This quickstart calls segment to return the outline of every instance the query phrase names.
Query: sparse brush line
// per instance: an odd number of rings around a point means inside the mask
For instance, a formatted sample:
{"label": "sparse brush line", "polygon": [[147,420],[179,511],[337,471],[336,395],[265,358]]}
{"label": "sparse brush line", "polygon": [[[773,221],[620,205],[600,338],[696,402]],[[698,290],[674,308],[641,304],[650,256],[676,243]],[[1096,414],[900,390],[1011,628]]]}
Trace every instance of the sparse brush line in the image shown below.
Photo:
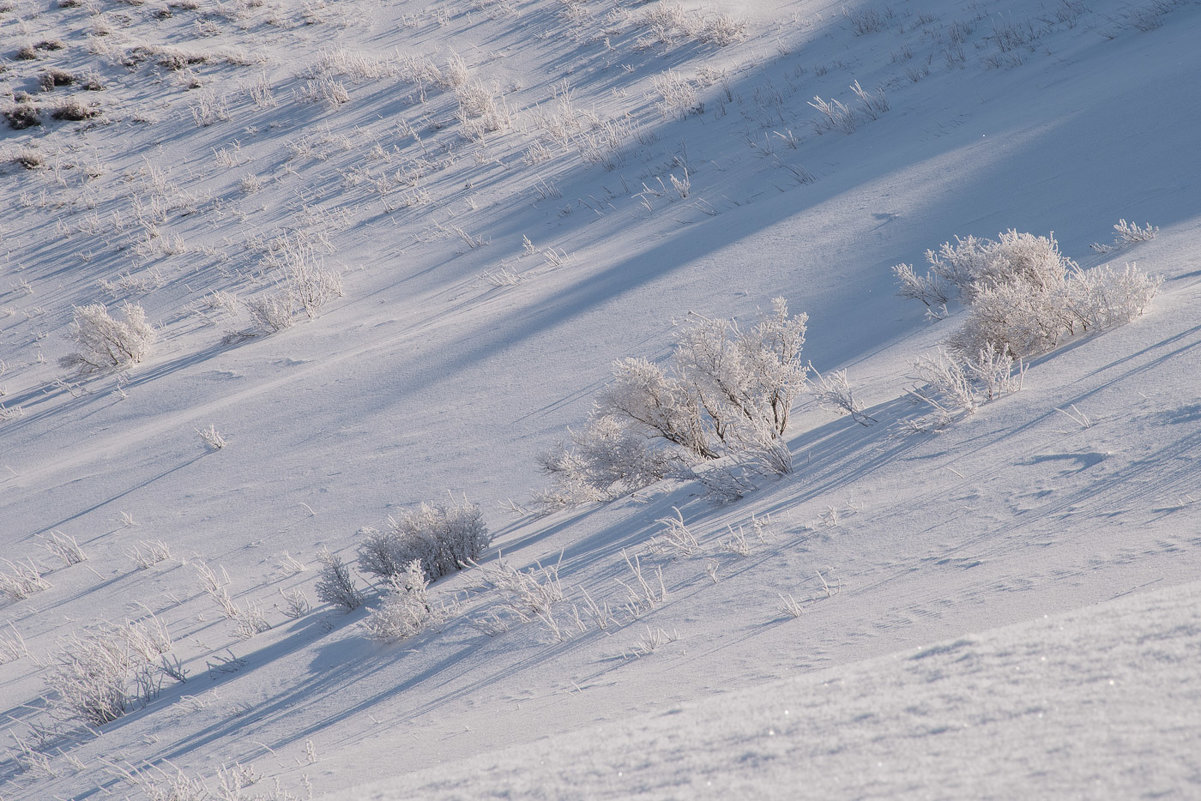
{"label": "sparse brush line", "polygon": [[69,566],[82,563],[88,558],[74,537],[53,530],[48,533],[47,538],[42,544],[48,552],[62,560],[65,566]]}
{"label": "sparse brush line", "polygon": [[661,567],[656,566],[654,575],[649,577],[644,573],[639,556],[635,554],[632,558],[628,552],[622,549],[622,556],[632,575],[633,587],[620,579],[616,581],[627,591],[628,599],[625,608],[632,618],[637,618],[646,612],[663,604],[668,598]]}
{"label": "sparse brush line", "polygon": [[41,571],[30,559],[26,559],[24,563],[11,561],[7,559],[0,559],[7,569],[0,570],[0,593],[15,601],[23,600],[34,594],[52,588],[51,583],[44,579]]}

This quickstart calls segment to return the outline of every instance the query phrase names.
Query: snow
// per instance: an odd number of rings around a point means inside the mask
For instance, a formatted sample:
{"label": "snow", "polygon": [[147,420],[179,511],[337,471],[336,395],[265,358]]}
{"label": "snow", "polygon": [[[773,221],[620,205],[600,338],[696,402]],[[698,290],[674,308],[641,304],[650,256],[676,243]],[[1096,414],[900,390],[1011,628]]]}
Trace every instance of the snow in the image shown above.
{"label": "snow", "polygon": [[367,785],[333,796],[340,799],[565,798],[1007,798],[1026,793],[1066,798],[1173,796],[1198,779],[1197,734],[1198,677],[1191,667],[1197,648],[1196,608],[1201,587],[1195,583],[1144,593],[1066,613],[742,689],[525,745],[507,748]]}
{"label": "snow", "polygon": [[[723,48],[691,39],[650,42],[643,14],[666,5],[589,2],[232,2],[210,8],[102,1],[76,6],[17,0],[0,17],[6,59],[0,90],[99,103],[100,118],[0,132],[0,405],[0,557],[40,563],[52,588],[0,606],[0,644],[23,642],[29,652],[0,664],[0,706],[7,730],[0,799],[139,795],[121,769],[181,771],[217,789],[217,768],[246,765],[262,778],[239,797],[796,797],[798,790],[836,797],[1128,797],[1195,792],[1198,538],[1199,198],[1192,158],[1201,109],[1189,101],[1201,15],[1197,3],[767,3],[688,5],[747,19],[747,39]],[[797,469],[721,506],[695,481],[671,480],[622,500],[535,516],[536,456],[584,421],[616,358],[664,358],[687,311],[748,322],[777,295],[810,316],[805,357],[824,373],[843,368],[876,424],[864,427],[801,398],[786,435]],[[959,315],[931,323],[919,304],[898,298],[890,269],[957,235],[994,236],[1009,228],[1054,236],[1083,267],[1131,262],[1167,280],[1148,314],[1129,325],[1072,342],[1028,365],[1024,388],[933,434],[907,430],[925,412],[911,402],[912,361],[952,333]],[[448,492],[481,504],[496,540],[480,565],[429,587],[448,615],[440,626],[401,643],[372,643],[351,615],[323,606],[292,620],[280,591],[312,593],[320,547],[353,559],[357,530]],[[94,733],[61,716],[45,686],[46,662],[67,635],[99,620],[141,619],[150,611],[166,624],[191,678]],[[215,290],[260,297],[280,279],[271,257],[289,244],[306,244],[342,275],[346,294],[276,335],[223,339],[251,323],[203,300]],[[74,305],[140,302],[159,332],[154,352],[128,372],[79,379],[58,366]],[[444,66],[456,54],[505,101],[513,125],[474,141],[463,134],[452,89],[405,79],[408,56]],[[556,567],[566,598],[550,611],[561,636],[537,617],[500,632],[484,618],[507,602],[482,576],[501,560],[519,569]],[[815,131],[814,95],[851,102],[851,82],[885,89],[891,109],[849,133]],[[199,561],[226,575],[234,602],[259,605],[274,628],[242,641],[199,586]],[[322,74],[345,85],[351,100],[334,108],[297,95],[339,53],[376,59]],[[653,79],[670,71],[696,82],[704,113],[663,112]],[[1158,237],[1096,254],[1120,218],[1159,226]],[[35,90],[48,67],[99,75],[107,88]],[[53,530],[77,538],[90,560],[64,568],[39,545]],[[691,555],[651,543],[677,512],[700,543]],[[663,595],[626,611],[634,558]],[[174,556],[140,571],[127,552],[161,538]],[[208,58],[178,72],[157,65],[163,44]],[[575,134],[557,140],[548,121],[569,90]],[[68,45],[29,62],[12,58],[18,47],[54,38]],[[611,607],[605,630],[586,614],[587,598]],[[213,425],[229,444],[211,451],[196,432]],[[882,29],[855,35],[855,23],[876,12]],[[33,151],[44,166],[28,171],[11,159]],[[140,51],[153,57],[129,68],[113,58]],[[274,106],[251,96],[269,86]]]}

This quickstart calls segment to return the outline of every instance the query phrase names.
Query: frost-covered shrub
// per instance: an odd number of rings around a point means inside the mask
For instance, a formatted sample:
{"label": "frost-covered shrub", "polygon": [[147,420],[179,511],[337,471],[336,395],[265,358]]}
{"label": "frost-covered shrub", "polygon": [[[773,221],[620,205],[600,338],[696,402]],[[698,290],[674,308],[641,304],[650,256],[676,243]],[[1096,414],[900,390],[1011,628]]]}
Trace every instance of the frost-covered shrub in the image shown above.
{"label": "frost-covered shrub", "polygon": [[318,553],[318,560],[321,565],[321,569],[315,590],[319,600],[336,605],[349,612],[361,606],[364,600],[363,594],[356,586],[349,567],[338,555],[324,549]]}
{"label": "frost-covered shrub", "polygon": [[815,377],[810,384],[809,389],[819,406],[849,415],[859,424],[867,426],[876,420],[865,413],[862,403],[856,398],[845,369],[833,371],[824,375],[811,367]]}
{"label": "frost-covered shrub", "polygon": [[187,677],[178,661],[170,657],[173,645],[164,625],[152,614],[147,620],[127,622],[120,625],[108,622],[101,623],[82,634],[72,634],[54,656],[45,676],[47,687],[54,692],[54,700],[84,722],[93,725],[105,724],[121,716],[136,702],[146,703],[157,695],[166,676],[182,681]]}
{"label": "frost-covered shrub", "polygon": [[681,460],[678,454],[659,446],[645,434],[631,429],[628,423],[615,416],[594,413],[581,431],[569,430],[571,444],[560,444],[540,457],[540,468],[555,479],[556,493],[541,498],[543,505],[558,506],[616,498],[654,483],[670,474],[680,466]]}
{"label": "frost-covered shrub", "polygon": [[58,104],[50,114],[54,119],[62,121],[82,121],[98,117],[101,113],[99,108],[85,104],[76,100],[68,100]]}
{"label": "frost-covered shrub", "polygon": [[429,581],[448,574],[477,559],[490,544],[491,538],[479,506],[464,500],[434,505],[425,503],[389,521],[389,528],[385,531],[367,530],[365,539],[357,550],[359,566],[365,571],[386,578],[402,575],[413,561],[419,561]]}
{"label": "frost-covered shrub", "polygon": [[47,580],[42,577],[42,572],[31,560],[27,560],[24,564],[2,559],[6,569],[0,571],[0,593],[14,601],[23,600],[35,593],[48,589],[52,586]]}
{"label": "frost-covered shrub", "polygon": [[42,545],[53,555],[61,559],[65,566],[69,566],[82,563],[89,558],[79,545],[75,538],[58,531],[51,531]]}
{"label": "frost-covered shrub", "polygon": [[1147,222],[1141,228],[1137,223],[1129,222],[1123,218],[1113,225],[1114,232],[1113,244],[1109,245],[1097,243],[1092,243],[1091,248],[1098,253],[1108,253],[1119,247],[1151,240],[1158,236],[1159,228]]}
{"label": "frost-covered shrub", "polygon": [[1069,312],[1086,328],[1102,329],[1127,323],[1142,315],[1158,291],[1163,282],[1162,277],[1149,275],[1133,265],[1127,264],[1121,270],[1108,266],[1096,267],[1073,276],[1066,299]]}
{"label": "frost-covered shrub", "polygon": [[679,4],[660,3],[650,7],[641,17],[639,22],[648,28],[653,41],[663,44],[672,44],[678,41],[697,41],[723,47],[742,41],[748,36],[746,22],[725,14],[707,14],[701,9],[687,9]]}
{"label": "frost-covered shrub", "polygon": [[325,264],[308,244],[285,240],[264,261],[264,267],[281,269],[282,285],[271,291],[246,301],[245,305],[255,328],[243,335],[270,334],[289,328],[294,324],[296,315],[302,312],[310,319],[315,318],[323,305],[344,294],[342,276],[338,270]]}
{"label": "frost-covered shrub", "polygon": [[1053,350],[1067,336],[1128,322],[1142,313],[1158,290],[1161,280],[1128,265],[1122,272],[1107,266],[1085,271],[1061,253],[1053,235],[1045,237],[1010,230],[1000,235],[997,241],[970,236],[943,243],[937,251],[926,251],[930,268],[927,276],[918,276],[911,265],[901,264],[893,268],[903,296],[915,298],[934,308],[956,294],[968,307],[968,317],[961,329],[949,338],[947,345],[962,358],[970,361],[989,348],[1019,359]]}
{"label": "frost-covered shrub", "polygon": [[1062,285],[1071,271],[1078,269],[1074,263],[1061,254],[1054,236],[1042,237],[1010,230],[999,235],[998,240],[982,239],[970,236],[943,243],[938,251],[928,250],[926,254],[931,273],[952,286],[966,303],[971,304],[979,293],[1004,285],[1019,285],[1036,292],[1049,292]]}
{"label": "frost-covered shrub", "polygon": [[358,532],[363,537],[356,550],[357,566],[364,572],[384,578],[389,578],[402,574],[406,569],[408,564],[405,560],[407,551],[397,534],[392,530],[381,531],[372,527],[365,527]]}
{"label": "frost-covered shrub", "polygon": [[695,393],[718,439],[727,446],[736,446],[740,435],[749,428],[758,436],[757,429],[766,428],[781,436],[786,428],[792,402],[805,385],[806,369],[800,358],[805,339],[807,315],[789,316],[785,299],[777,298],[772,301],[772,311],[763,316],[752,330],[745,332],[733,321],[701,318],[683,329],[674,354],[675,369]]}
{"label": "frost-covered shrub", "polygon": [[129,675],[135,666],[135,662],[119,640],[103,637],[90,636],[82,637],[74,636],[57,654],[46,676],[47,687],[56,692],[58,702],[86,723],[96,725],[106,723],[123,715],[131,702],[125,691]]}
{"label": "frost-covered shrub", "polygon": [[344,294],[343,283],[340,273],[309,254],[301,253],[287,261],[285,271],[288,291],[295,301],[310,319],[315,318],[320,308],[327,302]]}
{"label": "frost-covered shrub", "polygon": [[542,457],[542,467],[555,480],[555,487],[540,498],[545,507],[612,498],[648,485],[687,464],[729,456],[756,463],[775,473],[789,472],[792,459],[782,441],[793,400],[804,387],[807,369],[800,359],[805,338],[807,315],[790,316],[784,298],[775,298],[770,312],[763,314],[752,329],[744,331],[735,321],[694,316],[679,330],[676,346],[666,369],[643,358],[627,358],[614,363],[612,382],[600,393],[586,428],[571,434],[571,442]]}
{"label": "frost-covered shrub", "polygon": [[16,130],[20,130],[41,125],[42,121],[39,107],[34,103],[18,103],[6,109],[2,112],[10,127]]}
{"label": "frost-covered shrub", "polygon": [[922,385],[912,393],[947,416],[963,412],[971,413],[981,404],[1021,389],[1024,376],[1024,366],[1009,353],[990,346],[979,351],[974,358],[965,358],[961,354],[940,348],[934,353],[921,356],[912,366]]}
{"label": "frost-covered shrub", "polygon": [[155,331],[146,320],[144,308],[127,302],[122,307],[123,321],[112,318],[103,304],[97,303],[75,308],[73,320],[68,329],[67,337],[77,345],[78,350],[59,359],[60,366],[75,369],[81,372],[94,372],[125,367],[141,362],[149,352],[155,339]]}
{"label": "frost-covered shrub", "polygon": [[287,290],[280,290],[245,301],[246,308],[257,329],[265,334],[274,333],[292,326],[294,322],[295,305],[292,293]]}
{"label": "frost-covered shrub", "polygon": [[421,563],[415,560],[408,564],[402,572],[393,575],[389,578],[387,590],[379,606],[370,613],[363,623],[371,638],[379,640],[393,640],[414,636],[437,622],[440,616],[428,597],[428,581]]}
{"label": "frost-covered shrub", "polygon": [[928,273],[922,277],[918,275],[912,265],[903,263],[893,266],[892,270],[900,286],[897,293],[902,297],[920,301],[936,314],[941,315],[940,309],[950,301],[950,291],[939,276],[933,273]]}
{"label": "frost-covered shrub", "polygon": [[1062,335],[1069,330],[1072,321],[1065,308],[1065,286],[1058,286],[1054,292],[1037,291],[1027,284],[1007,283],[988,288],[976,294],[970,307],[967,319],[961,328],[948,339],[948,345],[959,354],[973,354],[984,348],[993,347],[1024,357],[1049,351],[1058,345]]}
{"label": "frost-covered shrub", "polygon": [[471,79],[455,87],[454,91],[458,104],[457,118],[463,127],[463,133],[469,140],[482,140],[485,134],[508,129],[512,123],[511,113],[498,89],[476,79]]}
{"label": "frost-covered shrub", "polygon": [[699,398],[686,379],[669,376],[657,365],[643,358],[627,358],[613,364],[613,381],[598,396],[595,416],[621,419],[626,426],[677,445],[698,457],[715,459],[718,453],[705,424]]}

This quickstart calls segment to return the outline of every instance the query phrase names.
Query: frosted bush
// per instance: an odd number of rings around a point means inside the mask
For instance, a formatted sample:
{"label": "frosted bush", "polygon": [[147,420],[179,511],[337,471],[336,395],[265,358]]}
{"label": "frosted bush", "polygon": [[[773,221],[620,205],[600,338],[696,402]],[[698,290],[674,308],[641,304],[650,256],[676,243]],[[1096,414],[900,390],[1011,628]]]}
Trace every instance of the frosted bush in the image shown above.
{"label": "frosted bush", "polygon": [[916,374],[922,384],[913,394],[947,415],[963,412],[972,413],[981,404],[1021,389],[1024,375],[1024,366],[1006,351],[990,346],[979,351],[974,358],[968,359],[957,353],[940,348],[934,353],[921,356],[913,365]]}
{"label": "frosted bush", "polygon": [[653,41],[663,44],[672,44],[678,41],[697,41],[723,47],[742,41],[747,37],[747,22],[725,14],[707,14],[699,9],[686,9],[683,5],[662,3],[653,6],[641,15],[640,23],[650,30]]}
{"label": "frosted bush", "polygon": [[490,544],[491,538],[478,505],[464,500],[434,505],[425,503],[389,521],[389,529],[383,532],[368,529],[366,538],[357,551],[359,565],[364,571],[387,578],[399,575],[414,561],[420,562],[427,578],[431,580],[458,570],[464,565],[476,560]]}
{"label": "frosted bush", "polygon": [[1121,271],[1106,266],[1085,271],[1061,253],[1053,235],[1045,237],[1010,230],[1000,235],[997,241],[970,236],[943,243],[937,251],[926,251],[930,269],[926,277],[918,276],[911,265],[901,264],[893,268],[903,296],[915,298],[933,308],[955,293],[968,307],[967,321],[946,343],[961,357],[970,361],[989,348],[1019,359],[1053,350],[1066,336],[1128,322],[1144,312],[1162,282],[1130,265]]}
{"label": "frosted bush", "polygon": [[280,290],[245,301],[245,305],[256,328],[263,333],[274,333],[292,326],[294,322],[294,299],[291,293],[286,290]]}
{"label": "frosted bush", "polygon": [[453,89],[459,106],[456,116],[460,123],[465,137],[472,140],[481,141],[485,134],[508,129],[512,123],[512,115],[503,98],[498,96],[498,92],[477,79],[470,79]]}
{"label": "frosted bush", "polygon": [[680,464],[679,456],[661,447],[656,447],[646,434],[632,430],[627,423],[611,415],[593,415],[581,431],[570,431],[571,445],[560,444],[540,457],[540,468],[553,477],[559,490],[558,503],[553,495],[542,500],[552,506],[612,499],[652,484],[673,472]]}
{"label": "frosted bush", "polygon": [[919,397],[943,410],[956,409],[970,412],[975,410],[976,404],[975,394],[962,363],[944,350],[940,349],[933,355],[922,355],[913,365],[919,379],[924,382],[924,386],[918,390]]}
{"label": "frosted bush", "polygon": [[1128,223],[1125,219],[1121,219],[1113,227],[1115,231],[1115,240],[1126,244],[1152,240],[1158,235],[1159,229],[1148,222],[1141,228],[1135,223]]}
{"label": "frosted bush", "polygon": [[999,235],[999,240],[980,239],[973,236],[955,239],[955,244],[944,242],[937,251],[929,250],[925,253],[932,273],[953,286],[963,300],[971,304],[979,293],[1000,285],[1015,284],[1046,292],[1063,285],[1070,271],[1078,269],[1074,262],[1062,255],[1053,236],[1043,237],[1011,230]]}
{"label": "frosted bush", "polygon": [[112,318],[103,304],[97,303],[75,308],[72,321],[69,326],[67,337],[76,344],[77,350],[59,359],[60,366],[77,370],[82,373],[124,368],[142,361],[149,353],[156,336],[153,327],[146,321],[145,310],[140,305],[125,303],[122,307],[123,321]]}
{"label": "frosted bush", "polygon": [[310,319],[315,318],[320,308],[327,302],[344,294],[343,284],[341,276],[336,270],[326,265],[308,252],[301,252],[287,259],[285,267],[287,290],[295,301]]}
{"label": "frosted bush", "polygon": [[667,376],[660,367],[642,358],[626,358],[614,364],[612,382],[603,390],[598,398],[595,416],[619,418],[627,426],[682,447],[691,454],[704,458],[716,458],[718,452],[706,428],[699,398],[685,379]]}
{"label": "frosted bush", "polygon": [[358,568],[364,572],[384,578],[388,578],[399,575],[406,570],[408,562],[404,561],[408,551],[394,530],[381,531],[372,527],[365,527],[358,532],[362,539],[356,550],[356,557]]}
{"label": "frosted bush", "polygon": [[658,4],[645,11],[640,22],[649,28],[656,42],[667,44],[678,38],[691,38],[698,35],[703,28],[703,19],[700,13],[689,11],[679,4]]}
{"label": "frosted bush", "polygon": [[837,370],[824,375],[811,367],[814,377],[810,385],[810,390],[819,406],[850,415],[859,424],[867,426],[876,420],[865,413],[863,405],[854,395],[854,391],[848,379],[846,370]]}
{"label": "frosted bush", "polygon": [[0,593],[14,601],[23,600],[36,593],[51,588],[51,584],[43,578],[39,569],[31,560],[21,563],[3,559],[6,568],[0,571]]}
{"label": "frosted bush", "polygon": [[356,586],[349,567],[338,555],[324,549],[317,556],[321,569],[315,589],[319,601],[333,604],[349,612],[361,606],[364,600],[363,594]]}
{"label": "frosted bush", "polygon": [[765,472],[780,475],[792,473],[793,461],[791,451],[775,430],[760,422],[738,428],[738,449],[748,463]]}
{"label": "frosted bush", "polygon": [[147,703],[159,693],[165,676],[181,681],[187,677],[178,661],[170,657],[173,645],[164,625],[151,614],[148,619],[118,624],[103,622],[87,630],[83,635],[72,634],[54,656],[45,675],[46,686],[54,693],[54,701],[87,724],[100,725],[121,717],[135,702]]}
{"label": "frosted bush", "polygon": [[994,345],[978,350],[976,358],[965,361],[965,368],[986,401],[994,400],[1002,395],[1020,391],[1024,382],[1025,367],[1020,361],[1016,361],[1008,351],[998,349]]}
{"label": "frosted bush", "polygon": [[950,300],[947,288],[938,276],[930,273],[924,276],[918,276],[912,265],[902,263],[894,266],[892,270],[900,286],[897,292],[900,296],[920,301],[930,309],[930,313],[940,316],[944,313],[943,308]]}
{"label": "frosted bush", "polygon": [[245,306],[257,331],[266,334],[274,333],[292,326],[296,315],[302,312],[310,319],[315,318],[322,306],[331,300],[344,294],[342,276],[336,269],[327,265],[315,254],[312,246],[287,240],[264,261],[264,266],[282,270],[282,287],[246,301]]}
{"label": "frosted bush", "polygon": [[389,578],[387,590],[379,606],[370,613],[363,623],[371,638],[379,640],[393,640],[414,636],[437,622],[440,616],[431,603],[427,593],[428,581],[421,563],[415,560],[408,564],[402,572],[393,575]]}
{"label": "frosted bush", "polygon": [[600,394],[588,424],[581,432],[572,432],[572,446],[561,446],[542,458],[542,468],[553,476],[557,486],[539,500],[548,506],[607,499],[636,490],[693,462],[731,456],[782,474],[791,471],[791,455],[782,441],[794,398],[804,388],[807,369],[800,360],[806,329],[807,315],[790,316],[784,298],[777,298],[752,329],[744,332],[735,321],[695,316],[680,329],[668,370],[643,358],[627,358],[614,363],[612,381]]}
{"label": "frosted bush", "polygon": [[73,635],[56,655],[45,677],[48,688],[55,692],[57,702],[86,723],[94,725],[104,724],[123,715],[131,702],[126,692],[128,678],[136,663],[121,642],[114,638],[92,636],[80,637]]}
{"label": "frosted bush", "polygon": [[328,76],[323,76],[306,82],[296,93],[297,98],[303,102],[327,105],[332,108],[337,108],[350,101],[350,95],[344,84]]}
{"label": "frosted bush", "polygon": [[744,20],[735,18],[725,14],[714,14],[706,17],[698,36],[701,41],[721,47],[728,46],[744,40],[748,37],[747,24]]}
{"label": "frosted bush", "polygon": [[879,88],[869,92],[862,87],[857,79],[850,87],[851,91],[860,102],[862,113],[873,120],[878,119],[880,115],[890,110],[890,104],[883,89]]}
{"label": "frosted bush", "polygon": [[1090,248],[1099,253],[1108,253],[1121,246],[1152,240],[1158,235],[1159,228],[1147,222],[1141,228],[1137,223],[1129,222],[1123,218],[1113,226],[1114,232],[1113,245],[1093,243]]}
{"label": "frosted bush", "polygon": [[661,99],[658,104],[663,116],[668,118],[677,116],[683,118],[691,114],[703,114],[705,106],[699,97],[696,83],[673,70],[669,70],[652,78],[653,89]]}
{"label": "frosted bush", "polygon": [[260,606],[253,602],[248,602],[245,608],[239,609],[239,613],[234,621],[233,633],[239,640],[247,640],[259,634],[271,630],[271,625],[267,620]]}
{"label": "frosted bush", "polygon": [[967,320],[961,328],[948,339],[948,345],[959,354],[973,354],[984,348],[995,347],[1023,357],[1046,352],[1057,346],[1062,335],[1068,330],[1071,319],[1065,308],[1064,286],[1058,287],[1056,292],[1043,292],[1025,284],[1009,283],[995,286],[977,293],[970,307]]}
{"label": "frosted bush", "polygon": [[1067,298],[1068,311],[1086,328],[1102,329],[1127,323],[1142,315],[1158,291],[1163,282],[1162,277],[1150,275],[1129,264],[1120,270],[1109,266],[1097,267],[1077,274],[1070,283]]}
{"label": "frosted bush", "polygon": [[228,443],[224,435],[217,430],[214,424],[210,424],[207,428],[200,429],[196,429],[196,432],[204,446],[211,451],[215,451],[223,449]]}
{"label": "frosted bush", "polygon": [[[505,598],[489,611],[488,619],[499,626],[507,628],[508,621],[513,619],[525,623],[539,620],[558,642],[566,639],[566,633],[560,625],[555,615],[555,607],[566,599],[566,594],[560,578],[558,565],[543,566],[539,563],[520,571],[502,559],[498,559],[495,565],[481,566],[482,581]],[[591,606],[599,610],[594,601]]]}
{"label": "frosted bush", "polygon": [[770,313],[763,316],[751,331],[743,332],[734,321],[700,318],[682,330],[674,355],[676,368],[687,384],[691,385],[719,440],[728,445],[736,441],[743,427],[767,427],[780,436],[786,428],[792,403],[805,384],[806,368],[800,358],[805,338],[807,315],[789,316],[785,299],[775,298]]}
{"label": "frosted bush", "polygon": [[50,531],[43,545],[51,554],[60,558],[66,567],[86,561],[88,557],[79,545],[75,538],[58,531]]}
{"label": "frosted bush", "polygon": [[814,129],[816,133],[821,134],[827,131],[838,130],[848,134],[853,133],[858,126],[858,120],[854,111],[840,101],[834,98],[827,100],[815,94],[813,101],[807,101],[808,105],[818,111],[821,115],[814,123]]}

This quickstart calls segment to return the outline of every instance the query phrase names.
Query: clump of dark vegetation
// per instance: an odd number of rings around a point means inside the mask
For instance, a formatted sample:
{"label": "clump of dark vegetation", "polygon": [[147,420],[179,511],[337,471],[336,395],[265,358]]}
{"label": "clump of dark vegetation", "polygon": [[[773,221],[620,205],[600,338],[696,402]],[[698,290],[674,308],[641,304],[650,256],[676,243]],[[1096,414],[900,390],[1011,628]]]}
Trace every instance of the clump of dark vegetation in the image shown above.
{"label": "clump of dark vegetation", "polygon": [[17,104],[6,109],[3,114],[11,128],[19,130],[37,126],[42,124],[40,111],[37,106],[26,102],[18,102]]}
{"label": "clump of dark vegetation", "polygon": [[42,91],[48,92],[58,87],[73,85],[76,81],[75,76],[68,72],[56,69],[49,69],[42,73],[39,79],[39,83]]}
{"label": "clump of dark vegetation", "polygon": [[93,118],[100,114],[100,110],[96,107],[86,105],[78,101],[72,100],[60,104],[51,114],[54,119],[62,121],[80,121]]}
{"label": "clump of dark vegetation", "polygon": [[208,59],[202,55],[192,54],[169,53],[165,55],[157,62],[160,67],[175,72],[181,71],[192,65],[206,63]]}
{"label": "clump of dark vegetation", "polygon": [[12,162],[28,170],[35,170],[42,166],[44,162],[43,157],[37,151],[30,149],[23,149],[12,157]]}

